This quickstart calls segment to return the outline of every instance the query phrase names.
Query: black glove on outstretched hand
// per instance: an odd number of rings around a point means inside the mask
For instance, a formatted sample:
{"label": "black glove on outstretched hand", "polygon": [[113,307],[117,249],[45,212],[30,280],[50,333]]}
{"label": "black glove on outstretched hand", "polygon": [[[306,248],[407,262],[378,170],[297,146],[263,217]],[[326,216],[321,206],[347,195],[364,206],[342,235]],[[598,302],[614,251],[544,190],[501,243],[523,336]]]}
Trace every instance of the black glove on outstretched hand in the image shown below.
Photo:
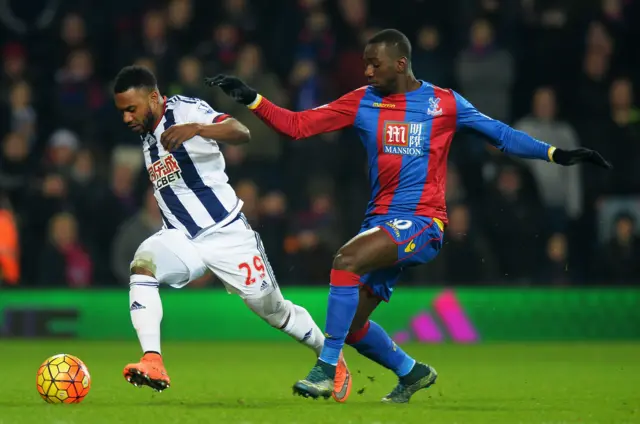
{"label": "black glove on outstretched hand", "polygon": [[573,150],[564,150],[556,148],[552,156],[554,162],[560,165],[568,166],[583,163],[590,163],[606,169],[612,169],[613,167],[611,163],[606,160],[596,151],[584,148],[580,148]]}
{"label": "black glove on outstretched hand", "polygon": [[217,86],[221,88],[223,92],[236,101],[245,105],[248,105],[255,101],[258,95],[257,91],[247,85],[240,79],[236,77],[221,74],[214,77],[205,78],[205,84],[210,87]]}

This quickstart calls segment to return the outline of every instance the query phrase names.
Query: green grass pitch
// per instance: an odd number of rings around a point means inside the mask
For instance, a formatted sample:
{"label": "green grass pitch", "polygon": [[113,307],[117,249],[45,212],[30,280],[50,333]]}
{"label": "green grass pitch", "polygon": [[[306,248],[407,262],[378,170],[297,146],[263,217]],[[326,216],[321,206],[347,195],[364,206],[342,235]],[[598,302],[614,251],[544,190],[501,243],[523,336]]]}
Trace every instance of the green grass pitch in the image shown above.
{"label": "green grass pitch", "polygon": [[[425,423],[455,423],[464,424],[487,423],[640,423],[640,344],[609,343],[438,345],[405,345],[405,349],[416,357],[435,366],[439,373],[438,384],[415,395],[409,405],[381,405],[380,398],[393,388],[396,380],[392,373],[361,357],[350,347],[345,352],[354,377],[352,396],[347,404],[292,397],[291,386],[298,379],[304,377],[314,362],[314,356],[303,347],[294,343],[166,343],[163,349],[167,368],[172,379],[172,387],[163,393],[156,393],[147,388],[135,388],[126,383],[121,374],[124,364],[139,359],[138,342],[22,341],[1,340],[0,345],[2,375],[0,403],[0,424],[189,423],[298,424],[315,423],[375,423],[384,424]],[[36,391],[35,374],[41,362],[55,353],[71,353],[85,361],[92,376],[92,390],[80,405],[50,405],[41,400]]]}

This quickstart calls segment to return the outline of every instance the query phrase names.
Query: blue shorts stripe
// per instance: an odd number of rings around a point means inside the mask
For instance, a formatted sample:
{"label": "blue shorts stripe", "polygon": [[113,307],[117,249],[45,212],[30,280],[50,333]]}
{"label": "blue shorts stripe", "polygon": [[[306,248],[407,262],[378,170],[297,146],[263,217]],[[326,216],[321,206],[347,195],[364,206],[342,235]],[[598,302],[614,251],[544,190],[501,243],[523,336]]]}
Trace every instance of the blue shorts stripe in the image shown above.
{"label": "blue shorts stripe", "polygon": [[[263,244],[259,235],[255,230],[254,235],[256,240],[257,248],[260,253],[262,257],[263,262],[268,273],[275,288],[279,287],[278,286],[276,278],[265,251]],[[250,225],[243,214],[240,214],[241,218],[247,229],[252,230]]]}
{"label": "blue shorts stripe", "polygon": [[149,283],[138,282],[134,283],[130,283],[130,286],[136,285],[139,286],[159,287],[159,283]]}

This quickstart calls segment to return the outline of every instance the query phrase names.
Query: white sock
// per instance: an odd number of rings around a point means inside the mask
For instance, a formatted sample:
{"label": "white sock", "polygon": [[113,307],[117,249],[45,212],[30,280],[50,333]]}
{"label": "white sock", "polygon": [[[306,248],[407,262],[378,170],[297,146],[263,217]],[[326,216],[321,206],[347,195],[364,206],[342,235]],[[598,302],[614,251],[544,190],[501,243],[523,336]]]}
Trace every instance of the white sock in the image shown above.
{"label": "white sock", "polygon": [[260,298],[245,298],[244,302],[253,312],[267,321],[271,326],[280,330],[287,334],[299,342],[309,347],[319,356],[322,350],[324,342],[324,335],[305,308],[295,305],[287,299],[286,301],[278,288],[267,295]]}
{"label": "white sock", "polygon": [[132,323],[137,333],[143,352],[152,351],[161,353],[160,342],[160,326],[163,315],[162,305],[159,293],[159,282],[153,277],[142,275],[132,275],[130,278],[130,311]]}
{"label": "white sock", "polygon": [[294,304],[291,309],[291,313],[286,326],[281,330],[284,332],[310,348],[319,356],[323,347],[325,338],[323,333],[314,321],[308,311],[304,308]]}

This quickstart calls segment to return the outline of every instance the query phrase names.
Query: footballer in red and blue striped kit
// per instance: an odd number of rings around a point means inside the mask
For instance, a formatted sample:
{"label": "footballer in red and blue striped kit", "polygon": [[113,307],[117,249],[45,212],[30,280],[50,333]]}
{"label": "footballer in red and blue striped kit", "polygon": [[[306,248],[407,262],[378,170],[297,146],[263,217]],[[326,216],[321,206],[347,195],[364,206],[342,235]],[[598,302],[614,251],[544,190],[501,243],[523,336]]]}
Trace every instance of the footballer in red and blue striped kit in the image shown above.
{"label": "footballer in red and blue striped kit", "polygon": [[386,332],[368,317],[381,301],[389,301],[401,271],[406,267],[426,263],[435,258],[442,246],[443,233],[447,225],[445,193],[448,154],[454,134],[462,129],[483,133],[502,152],[523,158],[543,160],[563,165],[587,162],[606,168],[612,167],[599,153],[588,149],[560,150],[481,113],[461,95],[450,89],[441,88],[415,78],[411,69],[411,44],[400,31],[389,29],[376,34],[367,44],[363,57],[369,85],[351,92],[328,104],[306,111],[294,112],[278,107],[234,76],[221,75],[205,80],[208,85],[217,86],[234,99],[246,105],[273,129],[296,140],[352,126],[357,129],[368,156],[371,197],[360,233],[338,251],[332,266],[324,348],[316,364],[306,378],[295,383],[293,392],[306,397],[327,397],[332,394],[334,378],[338,380],[335,370],[338,359],[345,342],[362,354],[396,373],[399,379],[398,385],[384,398],[385,402],[406,403],[417,390],[431,386],[438,377],[435,369],[412,358],[393,342]]}

